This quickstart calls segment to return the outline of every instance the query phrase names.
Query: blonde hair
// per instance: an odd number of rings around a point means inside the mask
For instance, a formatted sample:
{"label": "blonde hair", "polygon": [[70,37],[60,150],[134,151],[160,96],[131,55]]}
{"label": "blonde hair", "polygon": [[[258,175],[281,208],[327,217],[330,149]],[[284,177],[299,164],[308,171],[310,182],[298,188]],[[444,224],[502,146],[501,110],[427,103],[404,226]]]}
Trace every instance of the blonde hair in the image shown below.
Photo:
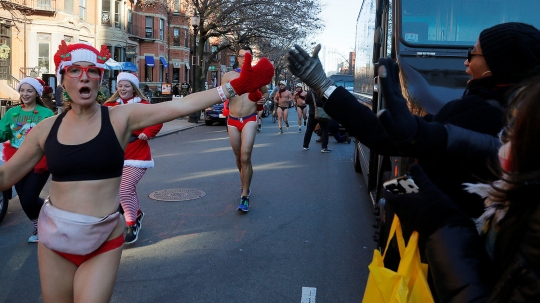
{"label": "blonde hair", "polygon": [[[146,95],[136,86],[130,81],[128,80],[124,80],[127,81],[128,81],[133,88],[134,92],[134,97],[137,96],[138,96],[142,99],[147,101],[150,102],[150,101]],[[111,96],[109,99],[104,102],[105,103],[116,102],[120,97],[120,96],[117,89]]]}

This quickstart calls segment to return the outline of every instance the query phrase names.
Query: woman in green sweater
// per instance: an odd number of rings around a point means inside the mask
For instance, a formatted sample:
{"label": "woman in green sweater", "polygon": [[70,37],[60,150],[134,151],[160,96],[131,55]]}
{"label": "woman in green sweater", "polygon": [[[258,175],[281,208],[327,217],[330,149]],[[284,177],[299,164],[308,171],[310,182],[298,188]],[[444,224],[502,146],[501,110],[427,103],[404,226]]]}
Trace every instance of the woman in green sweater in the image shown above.
{"label": "woman in green sweater", "polygon": [[[24,141],[28,132],[42,120],[54,115],[53,111],[46,107],[41,99],[45,83],[40,79],[30,77],[26,77],[19,82],[18,89],[20,96],[21,105],[9,109],[0,121],[0,142],[4,142],[3,155],[3,160],[6,161],[12,157]],[[39,197],[40,193],[47,181],[50,174],[45,161],[45,156],[43,159],[36,165],[32,171],[15,184],[15,188],[17,192],[22,207],[26,215],[32,222],[34,226],[34,231],[28,240],[29,243],[38,243],[37,222],[40,210],[45,200]],[[8,196],[4,194],[4,199]]]}

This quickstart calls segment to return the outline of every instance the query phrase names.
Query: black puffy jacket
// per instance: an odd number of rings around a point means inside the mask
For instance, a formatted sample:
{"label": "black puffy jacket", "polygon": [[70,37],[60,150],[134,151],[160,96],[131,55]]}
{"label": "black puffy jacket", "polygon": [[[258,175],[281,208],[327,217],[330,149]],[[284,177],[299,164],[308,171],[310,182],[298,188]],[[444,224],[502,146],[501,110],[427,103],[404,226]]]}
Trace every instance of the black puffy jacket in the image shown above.
{"label": "black puffy jacket", "polygon": [[494,260],[490,261],[487,255],[482,241],[473,224],[453,224],[442,227],[429,236],[426,242],[425,250],[430,272],[433,278],[436,295],[441,303],[452,302],[468,303],[473,302],[540,302],[540,206],[537,201],[535,207],[521,211],[510,208],[502,222],[495,243]]}
{"label": "black puffy jacket", "polygon": [[[386,133],[373,111],[357,101],[355,97],[342,87],[338,87],[324,104],[325,111],[333,118],[344,126],[351,135],[355,137],[362,143],[378,154],[393,156],[405,156],[417,158],[419,163],[430,178],[440,189],[451,197],[470,217],[478,217],[483,211],[483,202],[476,196],[463,191],[462,183],[476,183],[478,179],[489,180],[493,178],[489,170],[487,161],[476,162],[473,168],[468,161],[463,161],[463,157],[455,157],[451,155],[460,154],[458,145],[454,145],[451,153],[447,153],[448,147],[448,132],[445,126],[452,125],[470,131],[491,136],[497,141],[497,135],[503,126],[503,106],[494,106],[492,101],[497,101],[501,104],[505,104],[503,90],[496,92],[482,87],[482,83],[476,82],[473,89],[468,89],[462,98],[447,102],[435,116],[430,114],[423,117],[416,116],[419,126],[419,130],[415,143],[406,147],[396,146]],[[479,146],[479,150],[495,151],[492,145],[483,148]],[[472,152],[468,147],[463,145],[463,154]],[[487,87],[493,83],[486,83]]]}

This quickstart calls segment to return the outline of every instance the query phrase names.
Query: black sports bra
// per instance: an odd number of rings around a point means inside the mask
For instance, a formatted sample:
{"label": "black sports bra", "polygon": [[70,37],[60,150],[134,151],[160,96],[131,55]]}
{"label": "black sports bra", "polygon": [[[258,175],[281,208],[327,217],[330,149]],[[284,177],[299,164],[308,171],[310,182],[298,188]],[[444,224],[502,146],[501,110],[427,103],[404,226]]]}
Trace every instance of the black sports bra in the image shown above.
{"label": "black sports bra", "polygon": [[89,141],[79,145],[65,145],[60,143],[57,137],[58,133],[58,129],[67,111],[59,115],[54,123],[46,140],[44,147],[46,155],[46,161],[53,181],[61,182],[105,179],[118,177],[122,175],[124,156],[124,151],[117,139],[109,117],[109,108],[101,106],[101,127],[98,135]]}

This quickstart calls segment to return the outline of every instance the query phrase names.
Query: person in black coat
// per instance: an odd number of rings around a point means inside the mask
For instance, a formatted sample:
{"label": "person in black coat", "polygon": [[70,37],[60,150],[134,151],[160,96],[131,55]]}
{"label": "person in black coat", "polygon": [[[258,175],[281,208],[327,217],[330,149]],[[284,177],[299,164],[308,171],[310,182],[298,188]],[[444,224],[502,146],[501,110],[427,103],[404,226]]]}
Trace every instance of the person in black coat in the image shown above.
{"label": "person in black coat", "polygon": [[315,95],[312,91],[308,91],[306,97],[306,103],[309,107],[308,114],[308,121],[306,130],[303,141],[303,150],[309,150],[309,145],[314,130],[317,124],[319,124],[321,132],[321,153],[327,153],[332,151],[328,148],[329,130],[328,122],[323,121],[319,121],[315,119],[315,106],[322,106],[321,100],[315,96]]}
{"label": "person in black coat", "polygon": [[[379,64],[383,66],[386,78],[380,69],[379,74],[387,107],[386,111],[379,113],[379,118],[368,108],[358,102],[356,98],[342,87],[335,88],[331,79],[327,79],[318,57],[320,45],[315,48],[313,56],[309,56],[301,47],[295,46],[296,50],[289,51],[289,67],[290,71],[315,90],[323,99],[325,111],[342,125],[362,143],[378,154],[393,156],[406,156],[418,158],[419,163],[437,186],[459,204],[462,209],[471,217],[477,217],[483,212],[483,202],[475,196],[464,191],[462,183],[475,181],[479,178],[490,180],[494,177],[487,168],[485,160],[472,163],[451,155],[471,152],[461,145],[453,145],[453,136],[456,130],[465,130],[489,135],[496,138],[503,126],[503,112],[507,105],[507,97],[515,88],[515,84],[526,78],[529,70],[540,63],[540,31],[532,26],[526,24],[513,22],[496,25],[482,31],[469,59],[464,62],[471,79],[462,97],[449,102],[437,113],[420,117],[411,114],[401,93],[397,79],[398,66],[390,59],[380,59]],[[527,64],[517,64],[507,58],[518,58]],[[448,154],[446,149],[450,146],[457,149]]]}
{"label": "person in black coat", "polygon": [[449,197],[440,191],[429,179],[417,165],[410,168],[412,177],[419,188],[419,192],[414,194],[398,195],[385,191],[384,198],[403,223],[418,231],[425,244],[425,254],[433,281],[436,296],[440,302],[540,302],[540,201],[537,196],[540,191],[540,161],[537,157],[540,153],[540,86],[540,77],[536,76],[515,96],[516,105],[511,112],[513,116],[508,124],[507,140],[499,151],[500,165],[498,169],[500,179],[490,185],[468,184],[468,190],[486,198],[486,212],[474,224]]}

